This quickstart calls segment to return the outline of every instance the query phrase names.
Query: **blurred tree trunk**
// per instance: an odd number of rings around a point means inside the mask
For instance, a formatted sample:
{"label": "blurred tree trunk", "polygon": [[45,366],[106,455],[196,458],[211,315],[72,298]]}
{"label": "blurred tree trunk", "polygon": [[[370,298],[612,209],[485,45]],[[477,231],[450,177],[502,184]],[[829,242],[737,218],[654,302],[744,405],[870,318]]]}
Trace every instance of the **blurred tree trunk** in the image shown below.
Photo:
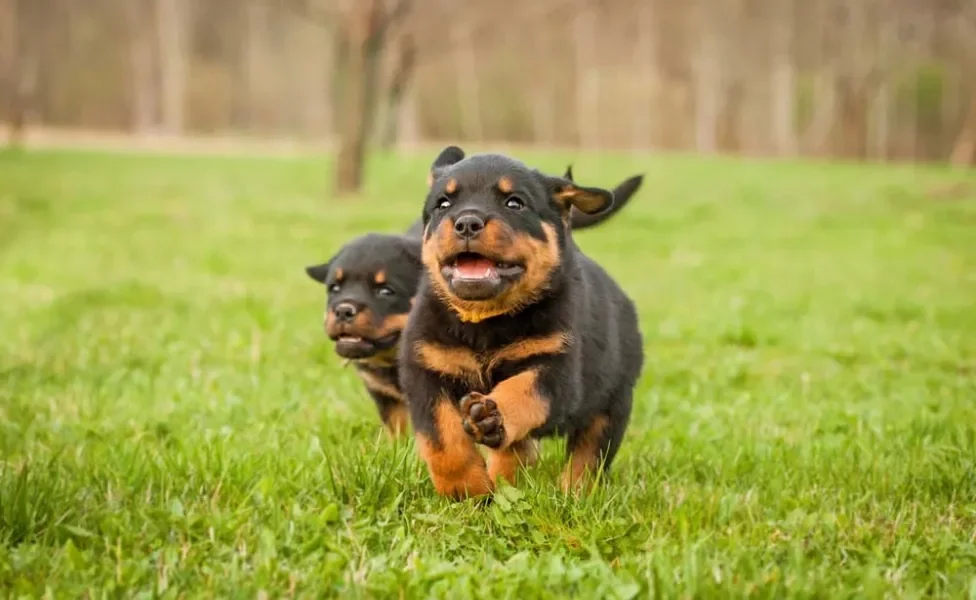
{"label": "blurred tree trunk", "polygon": [[267,62],[270,52],[266,42],[270,4],[265,0],[247,0],[244,8],[244,29],[240,36],[243,49],[243,66],[245,121],[247,128],[252,131],[262,131],[267,123],[268,88],[269,66]]}
{"label": "blurred tree trunk", "polygon": [[655,147],[656,137],[655,109],[660,82],[656,44],[654,36],[657,26],[657,20],[655,14],[654,0],[643,0],[636,3],[637,18],[637,52],[639,56],[638,64],[642,75],[640,79],[642,83],[641,93],[638,97],[632,141],[633,147],[641,149],[650,149]]}
{"label": "blurred tree trunk", "polygon": [[879,46],[875,63],[885,70],[885,75],[877,77],[873,97],[869,99],[870,130],[869,135],[869,157],[878,161],[884,161],[888,158],[891,135],[891,106],[893,70],[888,66],[895,62],[894,52],[897,44],[897,38],[901,14],[896,12],[877,25],[880,30],[879,35]]}
{"label": "blurred tree trunk", "polygon": [[772,94],[772,137],[775,153],[780,156],[790,156],[796,153],[796,144],[794,127],[795,95],[795,72],[793,58],[793,0],[773,0],[775,7],[767,13],[767,17],[772,23],[772,64],[770,85]]}
{"label": "blurred tree trunk", "polygon": [[416,60],[416,45],[411,35],[404,34],[400,37],[395,48],[395,66],[387,92],[384,125],[380,141],[381,147],[389,149],[396,145],[400,134],[399,130],[402,114],[401,108],[414,71]]}
{"label": "blurred tree trunk", "polygon": [[974,97],[970,100],[966,118],[964,120],[962,128],[958,135],[954,144],[950,158],[951,164],[958,166],[970,166],[976,163],[976,91],[973,91]]}
{"label": "blurred tree trunk", "polygon": [[[748,156],[764,156],[776,153],[777,111],[774,82],[770,74],[775,74],[774,40],[770,34],[769,20],[775,20],[779,9],[770,9],[764,0],[743,0],[738,3],[741,12],[737,19],[733,14],[715,15],[719,18],[712,25],[718,34],[720,43],[716,55],[718,77],[728,80],[734,78],[739,81],[742,95],[740,124],[741,152]],[[727,23],[735,23],[739,26],[735,29],[730,29]],[[738,50],[733,44],[737,37],[739,46]],[[720,93],[724,97],[724,84]],[[734,32],[730,38],[728,31]]]}
{"label": "blurred tree trunk", "polygon": [[836,117],[836,98],[834,86],[834,47],[828,37],[829,9],[826,0],[816,0],[809,11],[810,59],[814,66],[811,76],[809,116],[804,129],[800,135],[800,142],[804,153],[816,156],[823,156],[829,153],[830,137]]}
{"label": "blurred tree trunk", "polygon": [[695,104],[694,115],[694,135],[696,151],[705,154],[717,153],[719,121],[721,113],[722,75],[720,71],[720,44],[717,20],[713,4],[705,0],[697,0],[697,20],[698,46],[693,59]]}
{"label": "blurred tree trunk", "polygon": [[150,133],[156,125],[158,110],[157,101],[159,96],[156,81],[156,64],[154,52],[153,36],[155,29],[154,20],[151,14],[151,7],[147,0],[126,0],[126,16],[128,21],[129,41],[131,99],[132,103],[131,128],[136,135],[144,135]]}
{"label": "blurred tree trunk", "polygon": [[[288,94],[294,97],[296,106],[293,124],[304,134],[316,138],[331,136],[332,97],[330,72],[333,61],[333,48],[336,25],[332,19],[313,20],[300,18],[300,13],[289,15],[287,28],[294,33],[283,43],[288,47],[290,55],[299,58],[288,65],[286,80],[290,80]],[[319,0],[320,4],[327,6],[331,5],[331,0]],[[307,60],[311,55],[318,60]]]}
{"label": "blurred tree trunk", "polygon": [[481,123],[480,90],[477,60],[474,47],[473,26],[465,17],[461,17],[452,29],[456,36],[454,40],[455,50],[456,81],[458,86],[462,134],[462,139],[483,140],[483,134]]}
{"label": "blurred tree trunk", "polygon": [[161,109],[162,125],[166,132],[172,135],[177,135],[183,133],[185,116],[186,80],[186,51],[187,31],[186,6],[183,0],[156,0],[157,38],[159,49],[161,84]]}
{"label": "blurred tree trunk", "polygon": [[331,74],[329,81],[329,86],[331,113],[329,119],[331,124],[330,133],[334,136],[338,136],[342,127],[344,109],[346,78],[345,74],[348,67],[348,59],[350,48],[348,37],[342,26],[338,26],[335,30],[332,42],[332,51]]}
{"label": "blurred tree trunk", "polygon": [[976,6],[970,3],[968,13],[964,12],[960,15],[957,24],[958,30],[956,34],[958,51],[960,55],[959,62],[963,78],[969,78],[968,86],[958,86],[962,89],[968,88],[969,96],[967,104],[968,108],[961,128],[954,141],[950,157],[951,164],[958,166],[968,166],[976,164],[976,84],[976,37]]}
{"label": "blurred tree trunk", "polygon": [[420,140],[420,126],[417,111],[417,94],[415,85],[409,85],[405,91],[404,97],[398,109],[397,116],[398,123],[397,128],[397,147],[402,148],[415,148]]}
{"label": "blurred tree trunk", "polygon": [[579,143],[583,148],[592,149],[597,147],[599,142],[599,132],[597,114],[597,105],[599,98],[599,66],[593,64],[597,62],[596,51],[596,15],[591,0],[584,0],[584,5],[580,7],[574,21],[576,85],[576,120]]}
{"label": "blurred tree trunk", "polygon": [[890,134],[891,92],[889,83],[886,78],[879,87],[871,111],[873,125],[871,138],[872,142],[872,157],[877,160],[882,161],[887,159],[890,140]]}
{"label": "blurred tree trunk", "polygon": [[731,152],[741,152],[744,146],[743,137],[748,134],[746,128],[742,126],[745,100],[745,84],[740,77],[736,77],[727,84],[726,99],[719,121],[718,143],[720,147]]}
{"label": "blurred tree trunk", "polygon": [[337,31],[337,73],[338,91],[341,101],[338,105],[338,147],[334,185],[334,192],[339,196],[357,192],[362,184],[367,144],[376,120],[377,101],[376,92],[379,77],[380,57],[385,48],[389,29],[404,17],[411,8],[410,0],[397,0],[392,7],[385,8],[382,0],[352,0],[344,4],[344,20],[341,31]]}
{"label": "blurred tree trunk", "polygon": [[339,145],[336,162],[335,192],[339,196],[359,191],[362,183],[366,148],[374,109],[374,99],[377,75],[377,55],[381,45],[381,40],[376,39],[381,24],[382,10],[381,0],[354,0],[348,11],[344,31],[346,35],[343,71],[341,114],[339,125]]}
{"label": "blurred tree trunk", "polygon": [[867,99],[868,93],[864,84],[853,80],[849,77],[841,77],[836,80],[840,112],[840,129],[836,151],[839,156],[849,158],[862,158],[866,156],[867,123]]}
{"label": "blurred tree trunk", "polygon": [[4,117],[9,127],[7,143],[13,147],[19,147],[24,143],[26,120],[26,104],[23,94],[23,78],[21,64],[18,0],[0,0],[0,82],[2,89],[0,96]]}
{"label": "blurred tree trunk", "polygon": [[835,80],[835,84],[839,113],[838,130],[835,130],[835,152],[838,156],[854,159],[867,158],[868,151],[870,103],[883,77],[887,75],[886,65],[882,65],[872,43],[879,24],[870,11],[875,6],[865,0],[845,7],[838,13],[841,17],[835,24],[841,37],[839,61],[841,69]]}
{"label": "blurred tree trunk", "polygon": [[549,56],[551,44],[551,30],[544,28],[533,37],[534,47],[535,76],[532,77],[532,91],[529,96],[532,114],[533,141],[538,144],[550,144],[554,142],[555,136],[555,125],[553,100],[552,95],[554,85],[539,73],[545,73],[545,66],[540,69],[539,64],[545,65],[545,57]]}

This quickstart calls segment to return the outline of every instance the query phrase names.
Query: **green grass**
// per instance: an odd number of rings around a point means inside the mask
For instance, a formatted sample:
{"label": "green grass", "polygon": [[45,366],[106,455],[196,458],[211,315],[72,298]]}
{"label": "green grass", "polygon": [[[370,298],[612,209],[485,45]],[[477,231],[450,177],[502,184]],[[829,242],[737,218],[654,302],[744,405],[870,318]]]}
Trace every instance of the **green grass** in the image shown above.
{"label": "green grass", "polygon": [[557,172],[573,157],[577,180],[609,185],[639,170],[648,174],[641,194],[613,224],[577,235],[582,247],[607,267],[639,305],[647,355],[632,422],[609,483],[581,500],[558,492],[562,443],[547,441],[542,464],[489,508],[437,498],[411,442],[386,442],[370,401],[349,368],[343,370],[320,331],[324,292],[305,277],[302,266],[327,257],[355,232],[404,229],[418,213],[429,157],[374,159],[362,202],[327,201],[328,169],[324,160],[164,157],[50,152],[0,157],[0,591],[24,596],[272,596],[523,598],[576,594],[582,598],[758,596],[763,597],[976,597],[976,176],[932,168],[757,163],[672,157],[527,155],[523,158]]}

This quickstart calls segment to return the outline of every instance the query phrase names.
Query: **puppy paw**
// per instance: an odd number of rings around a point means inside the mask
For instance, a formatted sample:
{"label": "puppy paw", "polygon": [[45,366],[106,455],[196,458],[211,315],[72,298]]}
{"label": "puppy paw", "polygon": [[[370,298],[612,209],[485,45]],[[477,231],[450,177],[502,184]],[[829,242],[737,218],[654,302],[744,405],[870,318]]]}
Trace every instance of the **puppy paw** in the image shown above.
{"label": "puppy paw", "polygon": [[466,433],[476,442],[494,449],[500,448],[505,440],[505,431],[502,417],[495,402],[488,396],[472,391],[461,399],[460,410],[462,417],[462,426]]}

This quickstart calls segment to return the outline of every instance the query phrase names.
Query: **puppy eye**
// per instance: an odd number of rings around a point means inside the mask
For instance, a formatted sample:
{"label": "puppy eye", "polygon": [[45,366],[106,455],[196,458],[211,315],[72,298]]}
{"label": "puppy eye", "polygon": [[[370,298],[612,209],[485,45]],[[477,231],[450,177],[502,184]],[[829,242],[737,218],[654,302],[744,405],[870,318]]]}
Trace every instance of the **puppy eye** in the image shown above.
{"label": "puppy eye", "polygon": [[376,293],[381,296],[392,296],[396,294],[393,289],[387,286],[382,286],[377,289]]}
{"label": "puppy eye", "polygon": [[332,283],[328,288],[329,293],[337,293],[339,292],[341,288],[340,284],[336,283]]}
{"label": "puppy eye", "polygon": [[439,210],[446,210],[452,206],[451,200],[445,197],[441,197],[437,202],[436,207]]}
{"label": "puppy eye", "polygon": [[508,208],[512,210],[521,210],[525,205],[523,201],[519,198],[515,196],[511,196],[506,200],[505,205]]}

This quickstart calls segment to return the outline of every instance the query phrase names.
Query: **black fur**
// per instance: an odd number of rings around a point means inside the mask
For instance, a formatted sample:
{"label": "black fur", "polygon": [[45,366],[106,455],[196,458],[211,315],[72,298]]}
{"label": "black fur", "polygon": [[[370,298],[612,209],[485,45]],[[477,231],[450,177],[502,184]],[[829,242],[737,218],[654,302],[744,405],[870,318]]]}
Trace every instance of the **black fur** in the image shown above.
{"label": "black fur", "polygon": [[[629,420],[633,390],[643,365],[643,344],[634,304],[600,266],[582,253],[564,222],[566,206],[557,201],[561,191],[573,196],[574,205],[603,217],[614,212],[610,191],[574,185],[570,177],[550,177],[502,155],[478,155],[458,159],[459,152],[445,151],[434,164],[435,180],[424,205],[422,221],[426,228],[425,249],[434,245],[443,223],[458,235],[455,218],[474,213],[487,224],[496,221],[527,240],[543,244],[552,233],[557,236],[559,260],[536,296],[526,305],[516,305],[513,311],[476,321],[454,305],[457,300],[476,311],[481,299],[466,302],[434,281],[438,274],[428,255],[414,310],[410,314],[400,348],[400,382],[408,402],[413,428],[441,452],[450,453],[437,421],[438,401],[445,396],[459,408],[466,432],[481,429],[479,443],[498,448],[497,435],[506,423],[485,400],[471,403],[471,394],[490,397],[498,384],[530,369],[539,369],[534,389],[548,404],[548,417],[530,432],[530,438],[567,435],[569,453],[581,448],[590,426],[605,419],[606,427],[597,429],[598,458],[607,469],[616,455]],[[502,360],[483,367],[481,384],[429,368],[417,350],[424,345],[463,350],[481,358],[529,339],[543,339],[565,333],[570,341],[561,352],[545,352],[512,361]],[[512,195],[500,192],[492,186],[502,177],[514,183]],[[508,263],[508,248],[497,246],[477,253],[487,257],[493,252]],[[434,479],[439,492],[453,495],[458,490]],[[525,205],[521,209],[507,201],[514,195]],[[454,242],[470,249],[473,241]],[[448,180],[458,191],[449,194]],[[433,476],[437,466],[428,461]]]}

